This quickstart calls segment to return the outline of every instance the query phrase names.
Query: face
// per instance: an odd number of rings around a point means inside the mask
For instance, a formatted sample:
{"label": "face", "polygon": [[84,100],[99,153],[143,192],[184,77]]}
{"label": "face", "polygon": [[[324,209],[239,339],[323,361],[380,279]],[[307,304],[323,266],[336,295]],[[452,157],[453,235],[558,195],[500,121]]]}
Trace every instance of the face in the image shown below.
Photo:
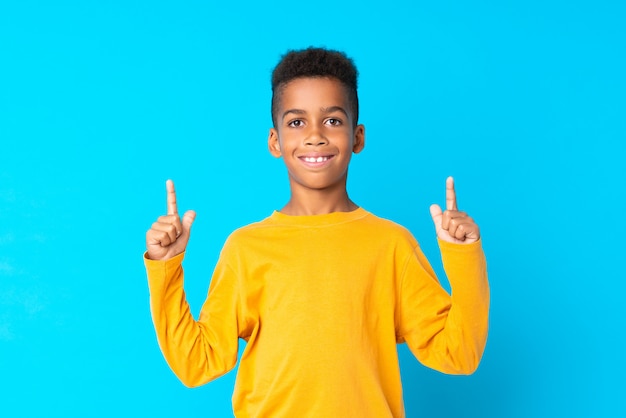
{"label": "face", "polygon": [[354,126],[353,116],[349,112],[349,105],[343,85],[337,79],[323,78],[300,78],[291,81],[284,87],[281,97],[280,106],[276,115],[276,127],[271,129],[268,142],[270,153],[276,157],[283,157],[287,168],[293,194],[294,188],[316,190],[334,190],[346,186],[348,167],[352,154],[360,152],[364,146],[364,125]]}

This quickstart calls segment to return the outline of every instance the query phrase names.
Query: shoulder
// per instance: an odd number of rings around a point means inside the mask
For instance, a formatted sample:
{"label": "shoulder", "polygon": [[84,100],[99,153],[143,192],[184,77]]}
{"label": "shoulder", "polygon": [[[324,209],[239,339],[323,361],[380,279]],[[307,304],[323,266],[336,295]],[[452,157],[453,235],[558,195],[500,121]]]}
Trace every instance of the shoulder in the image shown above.
{"label": "shoulder", "polygon": [[405,227],[391,220],[380,217],[368,211],[368,216],[363,218],[362,222],[373,230],[380,238],[384,238],[392,240],[408,242],[413,247],[418,245],[418,244],[412,233]]}
{"label": "shoulder", "polygon": [[256,244],[267,243],[267,239],[272,236],[272,231],[274,227],[270,221],[269,223],[269,218],[265,218],[265,219],[242,226],[231,232],[226,239],[221,253],[229,253],[236,249],[237,252],[255,245]]}

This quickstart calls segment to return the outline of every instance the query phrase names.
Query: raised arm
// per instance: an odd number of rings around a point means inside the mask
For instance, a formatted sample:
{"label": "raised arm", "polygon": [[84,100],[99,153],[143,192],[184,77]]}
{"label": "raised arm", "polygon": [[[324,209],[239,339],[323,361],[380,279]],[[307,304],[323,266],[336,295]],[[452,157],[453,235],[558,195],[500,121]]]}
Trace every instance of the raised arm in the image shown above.
{"label": "raised arm", "polygon": [[403,323],[407,325],[403,336],[414,354],[422,363],[432,368],[447,373],[471,374],[478,366],[485,347],[488,330],[488,319],[490,298],[485,257],[482,248],[478,226],[466,213],[458,210],[454,181],[450,176],[446,181],[446,211],[433,204],[430,209],[438,238],[444,269],[450,283],[452,292],[449,296],[439,284],[432,268],[418,246],[415,250],[415,257],[406,267],[406,277],[403,283],[403,306],[409,307],[403,313]]}
{"label": "raised arm", "polygon": [[237,296],[235,281],[230,270],[218,262],[211,285],[218,302],[215,309],[206,309],[206,313],[217,310],[214,315],[207,314],[197,322],[193,317],[183,289],[184,277],[182,263],[192,224],[195,218],[195,212],[187,211],[181,220],[178,214],[176,194],[173,182],[169,179],[166,184],[167,194],[167,214],[159,217],[146,234],[147,250],[144,259],[148,277],[151,313],[160,348],[169,366],[181,381],[188,386],[198,386],[225,373],[234,367],[238,353]]}

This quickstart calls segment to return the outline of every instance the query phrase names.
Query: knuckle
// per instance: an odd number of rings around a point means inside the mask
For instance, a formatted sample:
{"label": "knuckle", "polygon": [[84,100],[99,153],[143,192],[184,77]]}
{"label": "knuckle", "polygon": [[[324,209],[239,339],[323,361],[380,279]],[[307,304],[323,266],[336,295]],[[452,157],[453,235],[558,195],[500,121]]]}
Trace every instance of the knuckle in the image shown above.
{"label": "knuckle", "polygon": [[171,241],[168,234],[164,233],[162,233],[159,240],[160,241],[162,246],[166,246],[170,244],[171,242]]}

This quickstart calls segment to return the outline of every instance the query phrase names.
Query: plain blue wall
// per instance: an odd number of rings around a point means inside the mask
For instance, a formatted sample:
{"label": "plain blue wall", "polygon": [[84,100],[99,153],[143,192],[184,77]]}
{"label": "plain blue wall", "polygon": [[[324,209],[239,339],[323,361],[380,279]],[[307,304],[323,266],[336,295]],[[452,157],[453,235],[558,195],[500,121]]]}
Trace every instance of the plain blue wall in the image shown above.
{"label": "plain blue wall", "polygon": [[360,68],[361,121],[367,128],[367,148],[353,160],[349,187],[352,198],[369,210],[407,226],[419,240],[438,272],[442,271],[428,209],[431,202],[443,203],[445,176],[455,175],[460,206],[480,223],[488,258],[492,295],[491,329],[487,350],[478,372],[468,377],[447,376],[425,369],[400,346],[407,416],[485,417],[617,416],[625,413],[624,237],[624,144],[626,137],[626,7],[623,1],[491,1],[291,3],[285,2],[41,1],[1,2],[0,8],[0,416],[124,416],[179,417],[229,416],[234,372],[199,389],[185,389],[169,370],[158,349],[150,317],[142,255],[146,228],[165,210],[164,180],[176,180],[181,209],[194,208],[198,214],[186,262],[188,298],[196,314],[200,309],[218,253],[227,234],[235,228],[264,217],[284,204],[289,193],[282,163],[267,154],[271,69],[285,50],[315,45],[346,50]]}

